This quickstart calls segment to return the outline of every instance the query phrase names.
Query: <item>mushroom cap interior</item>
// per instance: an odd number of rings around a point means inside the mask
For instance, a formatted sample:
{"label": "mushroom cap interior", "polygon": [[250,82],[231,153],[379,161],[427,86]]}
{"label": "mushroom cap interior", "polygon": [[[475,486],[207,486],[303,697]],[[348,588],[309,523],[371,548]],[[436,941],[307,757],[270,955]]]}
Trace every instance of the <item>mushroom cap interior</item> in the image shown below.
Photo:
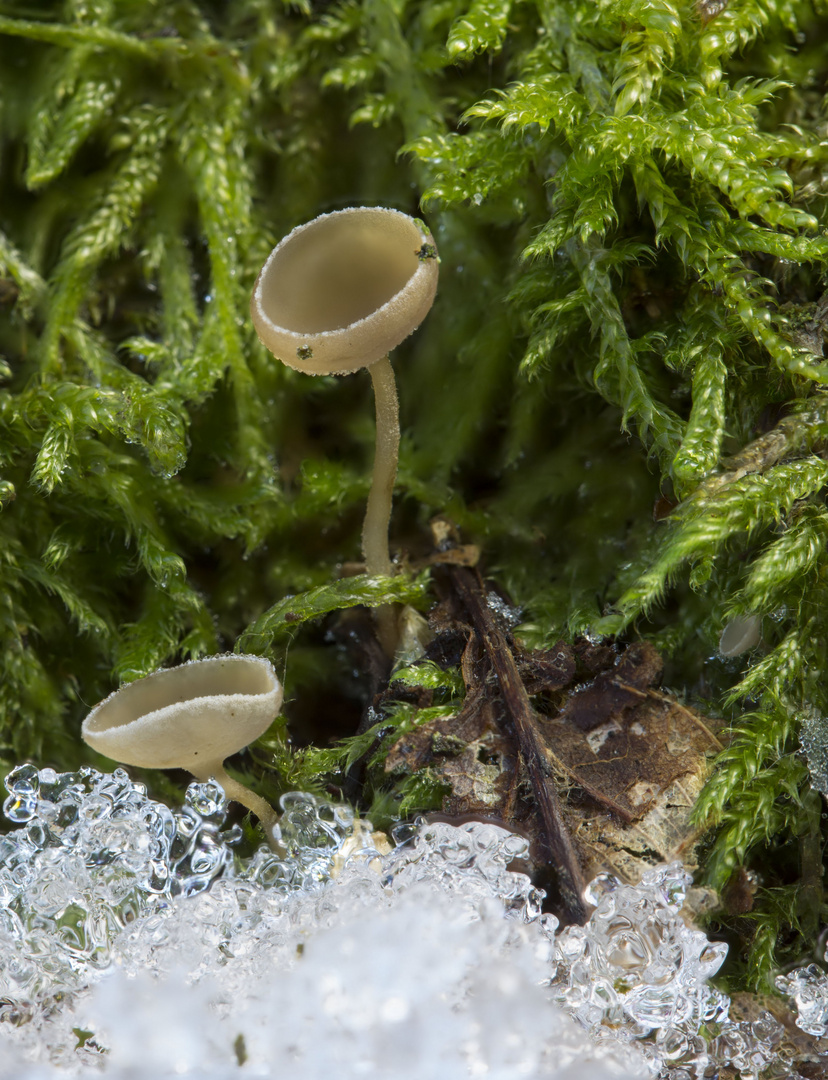
{"label": "mushroom cap interior", "polygon": [[432,238],[421,223],[400,212],[383,208],[353,208],[321,216],[289,233],[272,252],[258,277],[250,308],[258,334],[268,349],[287,365],[312,374],[345,373],[367,366],[386,355],[419,325],[432,304],[437,287],[438,261]]}
{"label": "mushroom cap interior", "polygon": [[157,768],[183,767],[201,776],[264,733],[280,709],[283,691],[272,664],[263,657],[227,654],[164,669],[124,686],[96,706],[83,721],[82,736],[89,745],[102,754],[124,764]]}

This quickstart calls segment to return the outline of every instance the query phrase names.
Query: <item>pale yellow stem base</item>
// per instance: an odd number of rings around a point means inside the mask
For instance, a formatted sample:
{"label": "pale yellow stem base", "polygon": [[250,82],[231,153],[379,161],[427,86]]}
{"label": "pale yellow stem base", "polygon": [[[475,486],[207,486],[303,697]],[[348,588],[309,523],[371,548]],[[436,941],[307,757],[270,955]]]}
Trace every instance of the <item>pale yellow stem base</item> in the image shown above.
{"label": "pale yellow stem base", "polygon": [[203,773],[196,778],[203,781],[213,778],[222,787],[228,799],[239,802],[259,818],[269,845],[276,854],[284,854],[284,849],[277,838],[279,818],[276,812],[268,802],[228,775],[221,762],[205,767]]}

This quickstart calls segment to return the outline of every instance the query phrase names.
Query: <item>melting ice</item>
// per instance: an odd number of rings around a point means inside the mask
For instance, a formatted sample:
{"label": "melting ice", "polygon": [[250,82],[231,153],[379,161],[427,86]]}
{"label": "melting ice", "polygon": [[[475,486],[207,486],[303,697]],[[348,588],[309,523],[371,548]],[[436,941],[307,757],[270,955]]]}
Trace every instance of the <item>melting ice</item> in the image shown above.
{"label": "melting ice", "polygon": [[224,1080],[258,1077],[449,1080],[470,1076],[575,1080],[693,1079],[727,1064],[747,1080],[774,1063],[781,1031],[768,1014],[750,1026],[728,1020],[728,998],[708,985],[726,950],[687,926],[679,914],[690,879],[678,864],[649,871],[634,888],[603,874],[590,885],[587,898],[596,908],[588,924],[559,932],[555,918],[541,913],[542,894],[509,865],[526,853],[526,841],[493,825],[426,823],[398,828],[395,850],[382,855],[369,822],[305,793],[282,797],[284,858],[263,847],[248,861],[233,854],[241,833],[223,827],[226,806],[222,790],[214,783],[192,783],[180,812],[153,801],[122,769],[108,776],[87,768],[66,775],[24,764],[8,776],[5,813],[19,827],[0,839],[0,1079],[50,1080],[98,1074],[122,1080],[185,1076]]}

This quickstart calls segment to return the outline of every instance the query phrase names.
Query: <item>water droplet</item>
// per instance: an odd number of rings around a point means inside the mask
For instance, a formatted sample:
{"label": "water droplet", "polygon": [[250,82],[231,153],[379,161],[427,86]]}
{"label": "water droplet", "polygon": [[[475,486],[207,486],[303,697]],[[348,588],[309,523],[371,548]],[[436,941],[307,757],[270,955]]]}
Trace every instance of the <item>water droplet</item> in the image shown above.
{"label": "water droplet", "polygon": [[214,781],[189,784],[185,798],[185,802],[203,819],[219,818],[219,823],[223,822],[227,807],[227,801],[222,787]]}
{"label": "water droplet", "polygon": [[587,886],[584,891],[584,898],[587,904],[597,907],[603,898],[612,894],[619,887],[620,883],[618,879],[609,873],[603,873],[596,876]]}

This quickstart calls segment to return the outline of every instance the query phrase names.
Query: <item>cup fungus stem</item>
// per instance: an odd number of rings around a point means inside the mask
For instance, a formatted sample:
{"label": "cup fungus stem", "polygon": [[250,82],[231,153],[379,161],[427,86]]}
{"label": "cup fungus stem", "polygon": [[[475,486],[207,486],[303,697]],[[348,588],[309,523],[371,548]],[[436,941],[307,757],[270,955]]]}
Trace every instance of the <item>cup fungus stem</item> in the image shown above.
{"label": "cup fungus stem", "polygon": [[274,852],[283,854],[284,850],[279,843],[278,816],[274,809],[262,798],[245,786],[228,775],[221,762],[209,765],[197,778],[202,781],[212,778],[222,787],[227,798],[241,804],[258,817],[269,845]]}
{"label": "cup fungus stem", "polygon": [[375,397],[376,423],[376,448],[371,489],[368,498],[362,534],[362,544],[367,574],[372,575],[391,575],[392,569],[388,541],[388,532],[391,512],[392,496],[397,470],[400,434],[398,401],[394,374],[388,356],[369,366]]}
{"label": "cup fungus stem", "polygon": [[[389,551],[388,536],[393,492],[397,471],[400,435],[398,399],[394,374],[388,355],[369,367],[375,396],[376,428],[376,446],[371,487],[368,498],[362,534],[362,544],[367,574],[372,575],[390,575],[393,569]],[[380,641],[387,654],[393,655],[397,641],[396,619],[393,605],[383,605],[374,611]]]}

